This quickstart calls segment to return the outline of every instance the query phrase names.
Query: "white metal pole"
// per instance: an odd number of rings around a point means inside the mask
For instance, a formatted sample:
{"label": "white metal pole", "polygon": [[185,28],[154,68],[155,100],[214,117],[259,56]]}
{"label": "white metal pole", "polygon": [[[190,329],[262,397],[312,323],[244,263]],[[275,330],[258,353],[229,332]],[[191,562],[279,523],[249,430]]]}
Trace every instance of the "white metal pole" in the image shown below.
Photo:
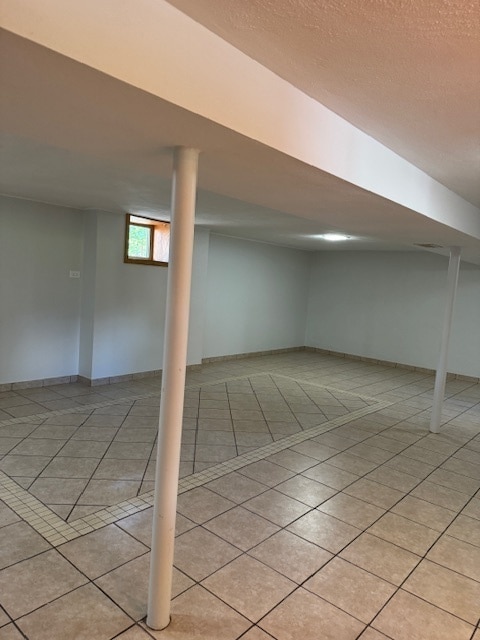
{"label": "white metal pole", "polygon": [[436,374],[430,428],[431,433],[438,433],[440,429],[440,425],[444,398],[447,372],[447,364],[449,344],[454,310],[454,305],[459,273],[461,247],[451,247],[447,278],[447,296],[444,319],[440,351],[439,360]]}
{"label": "white metal pole", "polygon": [[199,150],[193,148],[177,147],[174,153],[174,162],[172,200],[172,215],[170,237],[170,254],[168,271],[162,390],[160,409],[154,503],[147,625],[153,629],[159,630],[165,628],[170,623],[170,610],[176,513],[185,381],[194,229],[196,188]]}

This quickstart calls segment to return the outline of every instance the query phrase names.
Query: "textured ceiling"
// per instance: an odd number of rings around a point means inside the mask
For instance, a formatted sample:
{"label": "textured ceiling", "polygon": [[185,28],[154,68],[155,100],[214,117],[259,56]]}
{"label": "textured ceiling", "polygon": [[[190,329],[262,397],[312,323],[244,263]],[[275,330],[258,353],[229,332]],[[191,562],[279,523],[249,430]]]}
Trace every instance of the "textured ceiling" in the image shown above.
{"label": "textured ceiling", "polygon": [[381,142],[472,203],[480,207],[480,0],[236,0],[168,0],[175,6],[274,72]]}
{"label": "textured ceiling", "polygon": [[[178,144],[201,147],[197,222],[220,233],[306,249],[413,249],[414,243],[432,242],[446,247],[438,253],[448,254],[447,246],[461,245],[463,259],[480,265],[480,240],[465,234],[341,179],[210,120],[8,31],[0,36],[0,125],[3,131],[0,174],[0,193],[82,209],[95,208],[120,213],[131,211],[164,218],[168,214],[170,195],[171,147]],[[470,201],[480,202],[480,126],[478,17],[472,4],[454,13],[451,4],[440,2],[343,3],[234,0],[171,0],[197,20],[379,140]],[[342,247],[329,245],[315,237],[327,231],[344,231],[356,238]]]}

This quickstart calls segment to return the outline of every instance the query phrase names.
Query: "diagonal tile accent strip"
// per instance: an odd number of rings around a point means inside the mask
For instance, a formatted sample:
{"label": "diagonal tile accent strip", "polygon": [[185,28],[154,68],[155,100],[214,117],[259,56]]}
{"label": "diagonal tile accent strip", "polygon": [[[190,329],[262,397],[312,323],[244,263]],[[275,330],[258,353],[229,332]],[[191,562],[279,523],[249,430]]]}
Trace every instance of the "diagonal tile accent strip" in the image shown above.
{"label": "diagonal tile accent strip", "polygon": [[[141,511],[153,505],[153,491],[121,502],[69,523],[66,522],[0,470],[0,497],[9,507],[29,524],[51,544],[56,546],[112,523],[124,517]],[[291,435],[192,475],[182,478],[179,483],[179,494],[204,484],[299,443],[387,407],[393,404],[384,400],[336,418],[320,425]],[[76,412],[86,408],[49,412],[48,416]],[[209,383],[191,385],[187,388],[196,388],[227,381],[223,380]],[[99,403],[100,406],[108,406],[121,402],[117,400],[113,402]],[[227,379],[229,380],[245,379],[245,375]],[[140,395],[139,398],[152,397],[153,393]]]}

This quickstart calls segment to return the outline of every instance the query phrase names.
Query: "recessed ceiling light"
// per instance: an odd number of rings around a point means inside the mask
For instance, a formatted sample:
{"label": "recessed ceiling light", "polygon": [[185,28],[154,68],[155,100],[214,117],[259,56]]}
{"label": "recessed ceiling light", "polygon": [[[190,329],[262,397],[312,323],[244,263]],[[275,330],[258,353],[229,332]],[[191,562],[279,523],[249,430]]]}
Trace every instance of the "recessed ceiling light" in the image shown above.
{"label": "recessed ceiling light", "polygon": [[333,233],[329,233],[318,236],[318,237],[325,240],[330,241],[336,242],[337,241],[342,241],[350,239],[350,236],[344,235],[345,234]]}

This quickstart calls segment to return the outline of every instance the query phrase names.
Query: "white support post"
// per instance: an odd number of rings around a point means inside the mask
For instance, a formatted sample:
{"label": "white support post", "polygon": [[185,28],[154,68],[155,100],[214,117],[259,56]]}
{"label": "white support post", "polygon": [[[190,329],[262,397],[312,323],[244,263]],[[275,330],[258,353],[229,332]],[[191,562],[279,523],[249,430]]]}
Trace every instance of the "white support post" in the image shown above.
{"label": "white support post", "polygon": [[444,319],[440,351],[439,360],[436,374],[430,428],[431,433],[438,433],[440,429],[440,425],[445,392],[448,353],[455,299],[459,272],[461,247],[451,247],[447,278],[447,296]]}
{"label": "white support post", "polygon": [[160,409],[153,519],[147,625],[156,631],[165,628],[170,623],[170,609],[176,513],[184,397],[193,246],[196,190],[199,150],[190,148],[176,147],[174,154],[174,164],[172,198],[172,213],[167,290],[166,319],[164,339],[164,355]]}

